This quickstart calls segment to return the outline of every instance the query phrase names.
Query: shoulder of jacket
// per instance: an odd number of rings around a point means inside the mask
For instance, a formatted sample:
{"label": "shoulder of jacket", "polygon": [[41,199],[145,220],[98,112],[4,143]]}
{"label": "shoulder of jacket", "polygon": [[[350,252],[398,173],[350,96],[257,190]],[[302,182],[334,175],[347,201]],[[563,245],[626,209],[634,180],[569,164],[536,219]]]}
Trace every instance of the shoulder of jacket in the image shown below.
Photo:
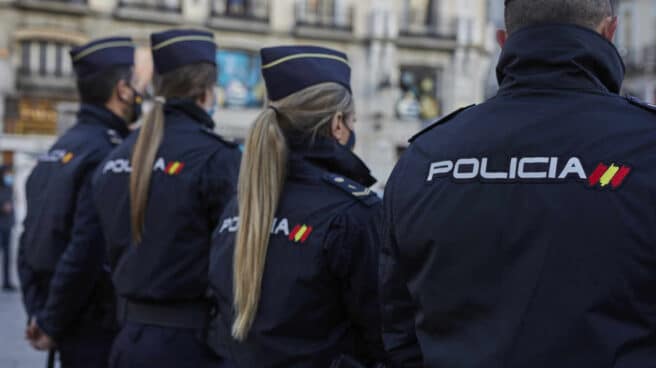
{"label": "shoulder of jacket", "polygon": [[213,130],[207,127],[201,127],[200,130],[205,134],[220,142],[225,146],[229,148],[236,149],[238,149],[239,145],[235,143],[226,141],[224,138]]}
{"label": "shoulder of jacket", "polygon": [[98,125],[82,124],[78,124],[75,125],[64,134],[59,142],[64,142],[77,146],[79,151],[80,149],[89,151],[101,149],[109,147],[110,148],[121,143],[123,139],[116,130]]}
{"label": "shoulder of jacket", "polygon": [[331,173],[325,173],[322,178],[326,182],[337,187],[362,203],[367,206],[372,206],[380,202],[380,199],[375,192],[364,186],[344,176]]}
{"label": "shoulder of jacket", "polygon": [[462,112],[477,105],[474,104],[468,106],[460,108],[449,114],[432,123],[427,127],[422,130],[411,138],[410,138],[409,142],[411,143],[424,134],[430,131],[437,126],[441,125],[451,120],[455,117]]}
{"label": "shoulder of jacket", "polygon": [[646,102],[634,96],[627,95],[625,98],[628,102],[643,109],[647,110],[651,112],[656,113],[656,105]]}
{"label": "shoulder of jacket", "polygon": [[116,146],[120,144],[124,141],[124,139],[116,130],[112,129],[106,129],[105,131],[105,135],[107,140],[112,146]]}

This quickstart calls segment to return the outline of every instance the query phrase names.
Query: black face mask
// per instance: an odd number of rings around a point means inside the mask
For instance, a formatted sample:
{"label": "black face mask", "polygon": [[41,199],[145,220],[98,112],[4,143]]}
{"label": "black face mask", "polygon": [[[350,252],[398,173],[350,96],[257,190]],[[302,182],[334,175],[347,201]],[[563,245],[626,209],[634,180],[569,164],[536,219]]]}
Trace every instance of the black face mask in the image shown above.
{"label": "black face mask", "polygon": [[356,142],[356,135],[354,130],[347,127],[347,128],[349,131],[350,132],[349,137],[345,145],[345,147],[352,151],[354,150]]}
{"label": "black face mask", "polygon": [[354,130],[349,127],[347,123],[343,119],[342,123],[344,126],[349,132],[349,137],[347,141],[343,146],[352,151],[354,150],[356,142],[356,135]]}

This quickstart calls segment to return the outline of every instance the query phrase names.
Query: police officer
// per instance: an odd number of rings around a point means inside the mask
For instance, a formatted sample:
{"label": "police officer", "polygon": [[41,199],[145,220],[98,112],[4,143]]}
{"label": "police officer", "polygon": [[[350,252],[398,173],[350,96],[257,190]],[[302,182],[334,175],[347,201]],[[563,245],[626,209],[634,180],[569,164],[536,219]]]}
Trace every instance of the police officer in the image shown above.
{"label": "police officer", "polygon": [[385,193],[385,241],[381,265],[385,342],[397,362],[404,367],[620,367],[627,368],[652,366],[656,360],[656,300],[652,285],[656,284],[654,185],[656,178],[656,109],[637,100],[618,96],[624,75],[624,65],[612,41],[618,24],[614,12],[615,0],[511,0],[506,5],[506,31],[497,34],[503,49],[497,70],[500,87],[498,95],[486,103],[457,112],[417,135],[392,174]]}
{"label": "police officer", "polygon": [[77,78],[77,84],[81,102],[76,124],[59,139],[46,154],[42,155],[28,180],[26,189],[27,211],[19,254],[19,270],[26,309],[31,321],[27,334],[33,346],[39,349],[51,349],[56,342],[63,367],[105,367],[116,328],[114,323],[113,292],[108,274],[103,270],[104,252],[101,233],[91,195],[92,172],[105,157],[129,132],[128,125],[139,117],[141,98],[134,86],[133,76],[134,46],[130,38],[115,37],[97,40],[76,48],[70,52]]}
{"label": "police officer", "polygon": [[155,104],[139,131],[113,152],[97,173],[94,195],[109,247],[109,258],[119,299],[119,320],[123,325],[114,345],[110,361],[110,367],[225,367],[222,358],[214,355],[204,341],[204,335],[210,315],[210,302],[206,299],[208,263],[211,234],[226,203],[236,190],[240,153],[236,146],[226,142],[214,133],[213,112],[217,102],[214,89],[217,78],[216,47],[212,33],[193,30],[173,30],[150,35],[155,69]]}
{"label": "police officer", "polygon": [[324,48],[299,46],[266,48],[261,51],[263,72],[270,104],[257,118],[247,138],[241,169],[238,195],[230,202],[215,233],[210,268],[210,281],[218,302],[217,338],[226,344],[228,352],[239,367],[327,367],[357,360],[365,365],[383,359],[376,286],[376,253],[374,237],[369,230],[373,215],[381,201],[367,188],[375,183],[368,168],[352,151],[355,142],[354,123],[354,104],[350,84],[350,67],[344,53]]}

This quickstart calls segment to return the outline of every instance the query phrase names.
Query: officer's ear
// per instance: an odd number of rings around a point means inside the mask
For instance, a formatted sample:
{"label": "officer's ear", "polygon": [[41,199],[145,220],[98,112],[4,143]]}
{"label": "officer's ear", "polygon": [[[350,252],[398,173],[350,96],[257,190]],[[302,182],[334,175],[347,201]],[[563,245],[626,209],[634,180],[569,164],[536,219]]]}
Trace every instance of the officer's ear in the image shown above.
{"label": "officer's ear", "polygon": [[504,47],[508,37],[508,35],[506,31],[502,29],[498,29],[496,33],[496,39],[498,43],[501,48],[505,48]]}
{"label": "officer's ear", "polygon": [[128,82],[122,79],[121,78],[116,85],[115,90],[115,94],[120,101],[127,103],[133,99],[133,90],[130,86]]}
{"label": "officer's ear", "polygon": [[335,139],[342,144],[348,139],[348,133],[346,125],[345,116],[343,112],[338,112],[332,117],[330,126],[331,128],[331,136]]}
{"label": "officer's ear", "polygon": [[202,95],[201,95],[197,98],[196,102],[200,107],[205,109],[210,108],[212,107],[216,98],[214,89],[213,87],[205,90]]}
{"label": "officer's ear", "polygon": [[601,35],[609,41],[613,42],[618,26],[618,16],[610,16],[603,19],[597,30]]}

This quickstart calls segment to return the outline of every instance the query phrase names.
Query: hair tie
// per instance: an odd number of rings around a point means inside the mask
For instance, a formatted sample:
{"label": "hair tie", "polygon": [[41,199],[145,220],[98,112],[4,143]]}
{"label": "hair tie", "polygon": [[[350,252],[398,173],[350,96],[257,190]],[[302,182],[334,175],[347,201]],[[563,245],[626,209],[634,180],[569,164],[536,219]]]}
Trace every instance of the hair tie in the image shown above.
{"label": "hair tie", "polygon": [[161,96],[155,96],[154,99],[154,101],[161,104],[165,104],[166,102],[166,101],[165,97]]}
{"label": "hair tie", "polygon": [[272,105],[268,105],[268,108],[272,109],[277,115],[280,115],[280,111],[274,106]]}

